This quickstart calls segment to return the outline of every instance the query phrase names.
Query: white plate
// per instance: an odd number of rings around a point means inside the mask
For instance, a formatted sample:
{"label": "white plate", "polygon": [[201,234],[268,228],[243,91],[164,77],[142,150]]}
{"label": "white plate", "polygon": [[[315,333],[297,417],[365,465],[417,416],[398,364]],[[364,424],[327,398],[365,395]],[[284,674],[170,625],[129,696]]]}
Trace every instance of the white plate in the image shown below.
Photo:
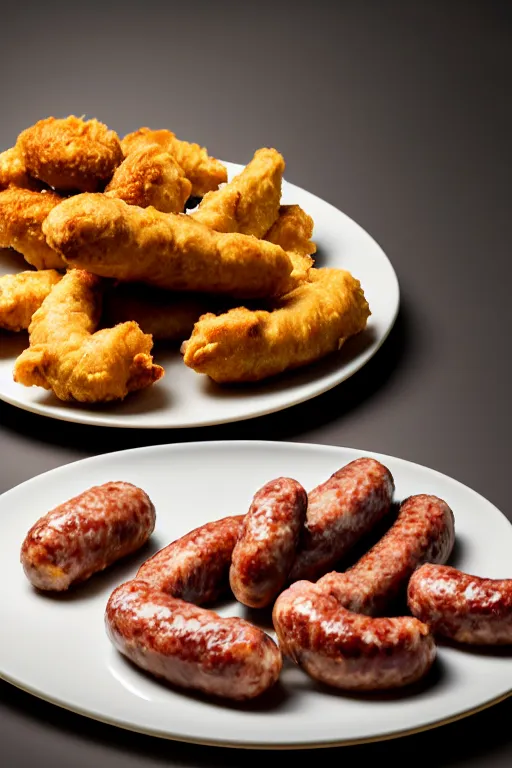
{"label": "white plate", "polygon": [[[158,446],[110,454],[74,463],[34,478],[0,497],[1,538],[0,543],[0,606],[3,630],[0,636],[0,676],[35,695],[79,713],[121,727],[171,739],[219,745],[265,748],[319,747],[390,738],[444,723],[488,706],[511,692],[512,654],[505,651],[490,653],[441,647],[435,670],[425,683],[408,692],[389,695],[359,696],[321,689],[296,667],[286,663],[280,685],[259,700],[247,705],[213,703],[200,696],[174,691],[141,673],[113,649],[104,631],[104,608],[112,588],[135,574],[140,563],[152,552],[204,522],[246,511],[253,493],[268,480],[281,474],[295,477],[309,489],[364,452],[350,449],[299,444],[241,441]],[[94,484],[125,479],[147,490],[157,509],[157,525],[150,549],[96,577],[67,597],[53,598],[36,593],[25,578],[19,562],[19,547],[29,527],[45,512]],[[396,499],[423,492],[440,495],[454,509],[458,542],[454,564],[470,572],[491,577],[511,577],[512,526],[493,505],[460,483],[429,469],[394,458],[372,454],[388,466],[396,480]],[[224,615],[248,615],[240,604],[232,601],[218,610]],[[254,611],[249,614],[254,622],[263,614]]]}
{"label": "white plate", "polygon": [[[374,355],[392,328],[399,307],[399,289],[395,272],[382,250],[364,230],[347,216],[317,197],[284,181],[282,198],[284,204],[300,204],[315,220],[314,239],[318,246],[317,265],[348,269],[360,280],[372,312],[367,328],[363,334],[349,341],[340,351],[312,366],[280,377],[262,384],[243,387],[222,387],[215,385],[204,375],[199,375],[184,365],[179,351],[155,350],[155,360],[165,368],[166,374],[160,382],[146,390],[128,397],[123,403],[99,407],[62,403],[53,394],[36,387],[27,388],[13,382],[12,371],[16,357],[28,343],[26,335],[8,335],[0,331],[0,399],[26,410],[58,419],[100,426],[143,428],[177,428],[205,426],[238,421],[278,411],[317,396],[350,377]],[[13,271],[13,261],[0,259],[0,274]],[[229,178],[242,170],[243,166],[227,163]],[[27,268],[25,262],[18,260],[19,269]]]}

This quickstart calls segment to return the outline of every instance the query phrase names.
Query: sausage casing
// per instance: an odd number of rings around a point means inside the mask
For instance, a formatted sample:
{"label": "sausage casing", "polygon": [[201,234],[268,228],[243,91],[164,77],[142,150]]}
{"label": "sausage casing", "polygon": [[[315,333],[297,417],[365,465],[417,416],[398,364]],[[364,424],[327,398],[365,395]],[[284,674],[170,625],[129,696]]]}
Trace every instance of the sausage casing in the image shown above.
{"label": "sausage casing", "polygon": [[480,645],[497,645],[512,644],[512,579],[485,579],[468,574],[449,566],[425,564],[414,573],[409,582],[408,589],[408,604],[413,615],[429,625],[433,633],[446,637],[461,643]]}
{"label": "sausage casing", "polygon": [[348,553],[353,546],[380,521],[390,509],[394,490],[394,480],[388,469],[375,459],[363,457],[348,464],[332,475],[328,480],[311,491],[308,496],[308,510],[299,550],[290,575],[290,581],[307,580],[313,581],[323,575]]}
{"label": "sausage casing", "polygon": [[281,650],[300,666],[311,677],[330,686],[348,690],[375,690],[397,688],[416,682],[428,672],[436,656],[436,646],[427,626],[413,617],[375,618],[356,614],[347,610],[315,584],[303,580],[295,583],[278,597],[273,610],[273,621]]}
{"label": "sausage casing", "polygon": [[62,591],[77,583],[82,582],[121,558],[133,553],[145,544],[154,530],[156,517],[153,503],[143,490],[127,482],[109,482],[102,485],[93,487],[60,505],[40,519],[29,531],[21,547],[21,562],[26,576],[33,585],[41,590]]}
{"label": "sausage casing", "polygon": [[279,648],[269,636],[245,620],[238,618],[222,618],[214,612],[172,597],[156,589],[145,581],[133,580],[118,587],[109,598],[105,615],[106,631],[116,649],[142,669],[177,686],[235,700],[251,699],[261,694],[277,681],[282,667],[282,658]]}
{"label": "sausage casing", "polygon": [[232,590],[236,598],[242,603],[253,608],[261,608],[269,605],[285,584],[295,558],[300,533],[305,519],[307,507],[307,493],[295,479],[280,477],[265,484],[255,495],[242,524],[238,540],[233,551],[232,560],[229,576]]}
{"label": "sausage casing", "polygon": [[162,549],[141,565],[136,577],[145,581],[172,596],[199,605],[210,603],[218,599],[229,587],[229,570],[233,551],[241,526],[243,515],[225,518],[200,526]]}
{"label": "sausage casing", "polygon": [[425,562],[444,563],[451,554],[455,537],[453,512],[443,499],[430,495],[422,494],[409,497],[402,504],[396,521],[378,543],[351,568],[343,573],[330,573],[318,581],[318,585],[329,592],[346,608],[355,612],[370,615],[381,615],[395,599],[405,595],[408,582],[414,570]]}

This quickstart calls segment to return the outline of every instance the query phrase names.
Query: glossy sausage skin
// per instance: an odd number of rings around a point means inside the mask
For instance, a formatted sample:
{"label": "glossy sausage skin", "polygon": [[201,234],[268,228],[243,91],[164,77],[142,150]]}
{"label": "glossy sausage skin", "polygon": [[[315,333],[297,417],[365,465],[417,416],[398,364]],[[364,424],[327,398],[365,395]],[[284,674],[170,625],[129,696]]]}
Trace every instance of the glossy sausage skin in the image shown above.
{"label": "glossy sausage skin", "polygon": [[133,580],[118,587],[111,595],[106,608],[105,621],[107,634],[118,651],[144,670],[181,688],[198,690],[207,694],[238,700],[251,699],[263,693],[277,681],[282,665],[281,653],[272,639],[247,621],[237,618],[221,618],[214,612],[172,597],[141,580]]}
{"label": "glossy sausage skin", "polygon": [[327,572],[366,534],[390,511],[394,488],[394,480],[388,469],[374,459],[364,457],[351,462],[332,475],[328,480],[311,491],[308,497],[308,510],[297,557],[290,575],[290,581],[305,580],[314,581]]}
{"label": "glossy sausage skin", "polygon": [[270,604],[284,586],[295,558],[300,534],[305,519],[307,507],[307,494],[303,487],[294,479],[282,477],[268,482],[256,494],[242,524],[238,541],[233,551],[232,560],[229,576],[232,591],[239,602],[253,608],[261,608]]}
{"label": "glossy sausage skin", "polygon": [[440,635],[461,643],[480,645],[499,645],[512,644],[512,579],[497,580],[477,577],[448,566],[425,564],[413,574],[408,586],[408,604],[413,615],[428,624],[434,634]]}
{"label": "glossy sausage skin", "polygon": [[424,563],[445,563],[452,551],[455,537],[453,512],[445,502],[435,496],[423,494],[409,497],[402,504],[396,521],[378,543],[351,568],[343,573],[330,573],[318,581],[318,585],[338,600],[345,608],[358,613],[370,615],[382,615],[397,597],[405,597],[408,582],[415,569]]}
{"label": "glossy sausage skin", "polygon": [[216,600],[229,589],[229,571],[232,555],[241,527],[243,516],[232,516],[209,523],[195,529],[161,550],[140,566],[136,578],[145,580],[153,586],[174,597],[199,605],[210,603]]}
{"label": "glossy sausage skin", "polygon": [[291,658],[311,677],[325,684],[342,689],[367,691],[397,688],[416,682],[428,672],[436,656],[436,646],[427,626],[413,617],[371,618],[348,611],[316,584],[299,580],[279,596],[273,608],[273,622],[282,652]]}
{"label": "glossy sausage skin", "polygon": [[147,494],[141,489],[127,482],[109,482],[99,486],[95,486],[60,505],[39,520],[29,531],[21,547],[21,562],[26,576],[35,587],[49,591],[63,591],[76,584],[84,581],[97,572],[101,571],[118,560],[136,551],[146,543],[155,528],[155,508]]}

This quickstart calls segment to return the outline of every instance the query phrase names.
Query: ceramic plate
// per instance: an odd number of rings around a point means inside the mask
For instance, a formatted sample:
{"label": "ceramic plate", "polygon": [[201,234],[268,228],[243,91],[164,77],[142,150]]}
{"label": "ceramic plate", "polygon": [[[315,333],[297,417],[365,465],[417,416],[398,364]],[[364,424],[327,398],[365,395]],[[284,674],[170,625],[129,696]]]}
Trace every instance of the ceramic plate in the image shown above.
{"label": "ceramic plate", "polygon": [[[308,367],[257,385],[233,387],[215,385],[204,375],[198,374],[185,366],[178,349],[154,348],[155,361],[165,368],[166,374],[162,380],[143,392],[133,394],[120,404],[97,407],[60,402],[53,394],[36,387],[27,388],[13,381],[12,372],[16,356],[28,345],[27,334],[9,334],[0,331],[0,399],[25,410],[58,419],[101,426],[137,428],[174,428],[197,427],[233,422],[275,412],[305,401],[330,389],[354,374],[375,354],[392,328],[399,307],[399,290],[396,275],[388,259],[376,242],[358,225],[347,216],[323,200],[285,181],[283,185],[283,204],[299,203],[315,220],[314,239],[318,247],[316,265],[348,269],[360,280],[372,312],[367,328],[364,333],[348,341],[340,351]],[[21,257],[14,259],[7,251],[0,252],[0,274],[26,269],[27,265]],[[240,172],[243,166],[227,163],[229,179]]]}
{"label": "ceramic plate", "polygon": [[[206,442],[143,448],[82,460],[32,479],[0,497],[0,606],[3,630],[0,636],[0,676],[26,691],[68,709],[117,726],[165,738],[216,745],[263,748],[307,748],[386,739],[439,725],[479,710],[510,694],[512,677],[512,651],[486,652],[440,645],[437,663],[422,684],[395,694],[350,695],[318,686],[296,667],[286,662],[278,686],[251,704],[227,704],[171,689],[142,673],[116,652],[105,634],[103,617],[106,603],[113,588],[133,576],[142,562],[153,552],[205,522],[247,511],[253,493],[268,480],[281,475],[293,476],[309,490],[346,463],[362,455],[372,455],[387,465],[395,477],[397,501],[415,493],[433,493],[445,499],[455,513],[457,541],[452,563],[469,572],[490,577],[511,577],[512,525],[493,505],[465,486],[432,470],[398,459],[349,449],[298,444],[263,442]],[[157,509],[157,524],[149,549],[95,577],[71,594],[53,598],[36,592],[25,578],[19,562],[19,548],[31,524],[54,506],[91,486],[111,480],[127,480],[147,490]],[[219,608],[220,614],[246,616],[272,634],[268,616],[231,601]]]}

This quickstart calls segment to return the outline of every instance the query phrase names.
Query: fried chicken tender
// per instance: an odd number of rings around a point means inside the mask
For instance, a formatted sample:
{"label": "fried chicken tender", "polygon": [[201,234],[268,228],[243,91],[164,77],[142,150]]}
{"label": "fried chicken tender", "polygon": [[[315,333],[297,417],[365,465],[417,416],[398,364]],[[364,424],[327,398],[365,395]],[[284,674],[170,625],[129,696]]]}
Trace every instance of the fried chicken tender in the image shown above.
{"label": "fried chicken tender", "polygon": [[256,151],[253,158],[239,175],[219,190],[209,193],[204,197],[197,210],[190,215],[196,220],[220,232],[237,232],[261,238],[266,234],[278,217],[281,195],[282,180],[285,164],[282,155],[274,149],[263,148]]}
{"label": "fried chicken tender", "polygon": [[153,364],[151,354],[152,338],[142,332],[135,322],[129,322],[95,332],[101,315],[102,283],[101,279],[82,270],[70,270],[54,288],[33,316],[29,328],[30,346],[15,361],[14,380],[26,386],[39,386],[52,391],[62,401],[103,402],[122,399],[130,392],[148,387],[163,376],[163,368]]}
{"label": "fried chicken tender", "polygon": [[190,336],[195,323],[201,315],[210,310],[215,303],[214,297],[194,294],[178,294],[134,283],[119,284],[105,295],[104,306],[104,314],[106,322],[111,325],[131,320],[136,322],[144,333],[152,334],[154,341],[182,341]]}
{"label": "fried chicken tender", "polygon": [[115,278],[122,281],[141,282],[170,290],[229,294],[243,299],[277,295],[287,281],[292,270],[291,260],[279,246],[246,235],[217,233],[185,214],[164,214],[151,207],[144,209],[129,205],[123,201],[109,198],[102,194],[84,194],[68,198],[52,211],[44,223],[43,228],[48,244],[60,254],[69,266],[80,267],[100,276]]}
{"label": "fried chicken tender", "polygon": [[86,191],[93,192],[102,188],[111,178],[116,168],[123,161],[123,154],[117,134],[95,119],[86,121],[74,115],[63,119],[51,117],[39,121],[19,135],[16,145],[17,150],[22,154],[26,168],[31,175],[60,191]]}
{"label": "fried chicken tender", "polygon": [[303,255],[310,256],[316,252],[316,244],[311,241],[314,227],[314,220],[298,205],[284,205],[279,208],[278,216],[274,223],[264,236],[264,239],[269,241],[282,247],[285,251],[289,251]]}
{"label": "fried chicken tender", "polygon": [[314,260],[311,255],[316,252],[316,245],[311,240],[314,227],[314,220],[298,205],[284,205],[279,208],[279,216],[270,229],[265,235],[264,239],[280,246],[287,252],[293,265],[293,270],[290,280],[290,290],[306,280],[310,270],[314,265]]}
{"label": "fried chicken tender", "polygon": [[0,190],[13,186],[33,190],[40,190],[43,185],[37,180],[29,176],[24,161],[23,157],[18,148],[14,147],[0,153]]}
{"label": "fried chicken tender", "polygon": [[129,204],[144,208],[151,206],[162,212],[173,213],[183,212],[192,187],[191,183],[186,177],[181,167],[170,154],[157,144],[152,144],[142,147],[129,154],[116,170],[111,180],[105,189],[105,195],[123,200]]}
{"label": "fried chicken tender", "polygon": [[28,329],[33,315],[40,306],[56,284],[60,281],[62,276],[54,269],[37,271],[25,271],[15,274],[8,274],[0,277],[0,328],[15,332]]}
{"label": "fried chicken tender", "polygon": [[359,281],[345,270],[324,268],[310,270],[309,280],[275,302],[273,311],[251,311],[244,307],[233,309],[222,315],[206,314],[199,319],[189,340],[181,344],[185,364],[197,372],[206,374],[216,382],[256,382],[290,369],[306,365],[340,348],[347,338],[362,331],[366,326],[370,311]]}
{"label": "fried chicken tender", "polygon": [[27,262],[38,269],[57,269],[65,267],[65,263],[62,259],[47,243],[42,231],[42,224],[52,209],[62,202],[62,197],[51,191],[35,191],[14,187],[10,187],[0,193],[0,247],[5,248],[11,247],[23,255]]}
{"label": "fried chicken tender", "polygon": [[195,197],[203,197],[207,192],[218,189],[219,185],[227,181],[227,170],[221,162],[208,155],[207,149],[197,144],[179,140],[172,132],[164,129],[152,130],[146,127],[141,127],[140,129],[127,135],[122,139],[121,144],[124,155],[127,156],[136,149],[146,145],[156,143],[172,155],[181,167],[192,185],[191,195]]}

